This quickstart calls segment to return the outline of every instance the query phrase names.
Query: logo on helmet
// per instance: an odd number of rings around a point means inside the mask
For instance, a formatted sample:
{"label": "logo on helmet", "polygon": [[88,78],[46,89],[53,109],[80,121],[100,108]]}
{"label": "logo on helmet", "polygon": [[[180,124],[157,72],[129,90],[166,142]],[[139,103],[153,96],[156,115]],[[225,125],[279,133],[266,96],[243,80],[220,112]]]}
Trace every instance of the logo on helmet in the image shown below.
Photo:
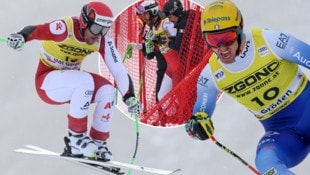
{"label": "logo on helmet", "polygon": [[218,22],[223,21],[229,21],[232,19],[228,16],[225,16],[221,17],[217,17],[207,18],[207,19],[203,21],[203,25],[206,25],[208,23],[217,23],[214,25],[214,29],[218,30],[218,29],[222,28],[221,27]]}
{"label": "logo on helmet", "polygon": [[214,27],[215,30],[219,30],[220,29],[220,25],[219,24],[215,24]]}
{"label": "logo on helmet", "polygon": [[173,8],[169,10],[169,13],[172,14],[177,11],[179,7],[178,8],[177,2],[173,2]]}
{"label": "logo on helmet", "polygon": [[112,19],[102,18],[98,17],[95,19],[95,23],[102,25],[100,26],[108,27],[112,26]]}
{"label": "logo on helmet", "polygon": [[230,21],[231,20],[229,16],[225,16],[221,17],[218,17],[214,18],[216,17],[208,18],[206,19],[205,23],[219,22],[222,21]]}
{"label": "logo on helmet", "polygon": [[94,11],[95,10],[91,10],[89,14],[88,13],[88,18],[90,21],[94,21],[96,17],[96,15]]}

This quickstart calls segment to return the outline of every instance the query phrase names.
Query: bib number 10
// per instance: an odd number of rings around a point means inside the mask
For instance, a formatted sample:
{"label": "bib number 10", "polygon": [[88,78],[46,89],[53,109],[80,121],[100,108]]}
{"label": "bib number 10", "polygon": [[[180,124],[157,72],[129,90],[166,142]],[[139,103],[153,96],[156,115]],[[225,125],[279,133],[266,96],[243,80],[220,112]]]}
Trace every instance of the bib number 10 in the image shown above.
{"label": "bib number 10", "polygon": [[255,102],[262,107],[265,105],[263,101],[269,101],[274,99],[278,96],[280,91],[278,87],[273,87],[269,89],[264,92],[262,98],[256,97],[255,97],[250,101]]}

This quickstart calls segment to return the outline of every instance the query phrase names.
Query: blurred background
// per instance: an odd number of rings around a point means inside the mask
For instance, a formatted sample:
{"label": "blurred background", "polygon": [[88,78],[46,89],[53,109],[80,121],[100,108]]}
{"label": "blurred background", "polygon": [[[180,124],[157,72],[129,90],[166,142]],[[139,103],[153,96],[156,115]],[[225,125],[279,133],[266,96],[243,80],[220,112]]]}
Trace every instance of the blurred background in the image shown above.
{"label": "blurred background", "polygon": [[[39,157],[15,153],[13,150],[25,144],[32,144],[58,152],[62,151],[64,145],[63,137],[67,132],[67,117],[68,105],[54,106],[43,103],[36,94],[34,83],[34,75],[37,67],[40,45],[40,41],[33,41],[26,44],[24,50],[17,52],[8,47],[3,42],[0,47],[2,64],[1,68],[0,105],[2,114],[0,118],[0,136],[1,140],[0,149],[0,175],[52,175],[56,174],[95,175],[99,173],[68,162],[45,157]],[[160,129],[141,125],[139,146],[135,163],[141,165],[170,170],[181,168],[180,175],[203,175],[207,174],[214,175],[241,175],[253,174],[242,163],[209,141],[203,142],[189,138],[186,134],[183,127]],[[310,1],[302,0],[280,0],[260,1],[256,0],[250,1],[234,0],[243,14],[245,29],[253,27],[263,27],[288,32],[308,43],[310,42],[309,30],[310,16],[308,12]],[[225,94],[217,107],[213,117],[215,128],[215,137],[221,142],[251,164],[254,165],[256,145],[264,131],[257,120],[245,109],[235,102]],[[26,1],[14,0],[6,1],[2,0],[0,4],[2,8],[0,12],[0,24],[1,28],[0,37],[6,38],[10,34],[18,31],[26,25],[37,24],[51,21],[59,17],[79,15],[82,6],[89,1],[79,0],[70,1],[52,0],[40,1],[30,0]],[[115,160],[119,161],[130,162],[135,147],[136,135],[134,122],[117,110],[114,115],[111,136],[108,142],[108,147],[112,152]],[[130,0],[113,1],[104,0],[111,8],[116,15],[136,1]],[[93,72],[98,72],[98,57],[95,53],[89,57],[83,65],[83,69]],[[310,171],[310,161],[308,157],[303,163],[293,169],[297,175],[307,175]],[[195,0],[203,6],[212,1]],[[134,175],[142,173],[132,172]]]}

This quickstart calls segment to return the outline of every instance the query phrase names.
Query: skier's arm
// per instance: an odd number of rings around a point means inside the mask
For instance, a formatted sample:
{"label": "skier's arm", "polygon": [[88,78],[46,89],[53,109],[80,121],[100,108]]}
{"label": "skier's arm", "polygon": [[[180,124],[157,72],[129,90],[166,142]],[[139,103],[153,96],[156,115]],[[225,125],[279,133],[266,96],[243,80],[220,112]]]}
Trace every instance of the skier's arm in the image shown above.
{"label": "skier's arm", "polygon": [[134,88],[132,80],[125,67],[123,63],[122,62],[121,57],[114,44],[113,40],[107,35],[105,35],[104,41],[105,39],[104,48],[100,48],[99,52],[104,60],[109,70],[113,76],[116,83],[117,87],[121,94],[123,98],[124,103],[128,106],[128,110],[130,113],[134,113],[136,114],[140,112],[140,107],[141,109],[140,103],[136,98],[134,92]]}
{"label": "skier's arm", "polygon": [[195,138],[197,138],[201,140],[205,140],[208,139],[212,134],[213,136],[214,128],[211,119],[211,117],[215,108],[217,98],[219,91],[216,87],[211,74],[209,65],[207,65],[201,73],[198,80],[197,85],[197,97],[193,111],[193,114],[191,118],[185,125],[186,132],[191,136]]}
{"label": "skier's arm", "polygon": [[209,65],[205,65],[207,66],[204,68],[199,76],[197,83],[197,96],[195,104],[192,113],[193,115],[198,112],[204,112],[208,114],[211,117],[213,113],[216,105],[216,101],[218,96],[219,91],[216,86],[213,78],[210,69]]}
{"label": "skier's arm", "polygon": [[62,20],[55,20],[55,21],[38,25],[32,26],[27,26],[23,28],[20,32],[17,33],[22,34],[25,39],[25,41],[38,40],[44,40],[63,41],[67,36],[67,27],[64,21]]}
{"label": "skier's arm", "polygon": [[25,27],[20,31],[16,33],[10,34],[8,37],[8,41],[7,43],[9,47],[11,47],[16,50],[21,50],[23,47],[25,42],[33,40],[44,40],[63,41],[67,36],[67,28],[65,22],[62,20],[58,20],[51,22],[38,25],[30,25]]}
{"label": "skier's arm", "polygon": [[177,29],[176,30],[176,36],[172,39],[170,40],[168,44],[169,48],[173,49],[174,50],[179,51],[179,50],[181,46],[184,30],[186,26],[186,21],[188,20],[182,20],[178,25]]}
{"label": "skier's arm", "polygon": [[[156,38],[154,42],[160,45],[165,45],[166,46],[168,47],[168,44],[171,39],[175,38],[177,31],[177,29],[175,28],[173,23],[168,20],[168,18],[164,18],[166,19],[163,19],[161,24],[159,28],[155,31]],[[163,46],[159,46],[161,47]]]}
{"label": "skier's arm", "polygon": [[282,59],[284,59],[290,61],[307,68],[310,69],[310,45],[295,37],[287,33],[276,31],[269,30],[265,29],[263,32],[265,39],[272,51]]}
{"label": "skier's arm", "polygon": [[[146,50],[147,44],[147,42],[139,43],[132,43],[134,42],[128,44],[132,49],[136,50],[140,50],[145,58],[149,59],[149,60],[153,59],[156,54],[155,55],[156,50],[155,52],[154,49],[149,51],[149,53],[147,53],[147,48]],[[155,46],[148,46],[150,47],[154,47]],[[151,44],[153,44],[152,42]],[[132,53],[131,54],[132,56]]]}

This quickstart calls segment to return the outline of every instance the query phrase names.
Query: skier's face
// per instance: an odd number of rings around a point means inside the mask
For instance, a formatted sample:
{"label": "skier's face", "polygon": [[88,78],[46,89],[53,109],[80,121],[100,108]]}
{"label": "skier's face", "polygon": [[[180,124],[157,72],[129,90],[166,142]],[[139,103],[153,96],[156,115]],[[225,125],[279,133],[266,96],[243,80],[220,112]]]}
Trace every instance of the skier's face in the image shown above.
{"label": "skier's face", "polygon": [[156,18],[151,18],[151,16],[149,12],[147,11],[143,13],[140,15],[140,18],[144,21],[146,25],[151,26],[155,25],[154,24],[154,19]]}
{"label": "skier's face", "polygon": [[173,23],[175,27],[176,23],[177,25],[178,17],[172,14],[171,13],[168,17],[169,21]]}
{"label": "skier's face", "polygon": [[220,46],[216,48],[212,48],[212,49],[217,55],[220,60],[225,64],[230,64],[234,62],[235,60],[236,55],[238,47],[238,43],[239,42],[235,41],[230,45],[220,45]]}
{"label": "skier's face", "polygon": [[235,60],[236,55],[238,47],[238,43],[237,40],[238,36],[235,30],[230,30],[225,32],[219,33],[214,33],[208,34],[204,33],[204,37],[206,42],[207,42],[208,46],[212,48],[219,58],[223,63],[228,64],[233,63]]}
{"label": "skier's face", "polygon": [[89,28],[86,28],[84,32],[84,39],[87,44],[91,45],[93,44],[100,39],[101,35],[101,33],[100,33],[97,35],[92,34],[92,32],[90,32]]}

